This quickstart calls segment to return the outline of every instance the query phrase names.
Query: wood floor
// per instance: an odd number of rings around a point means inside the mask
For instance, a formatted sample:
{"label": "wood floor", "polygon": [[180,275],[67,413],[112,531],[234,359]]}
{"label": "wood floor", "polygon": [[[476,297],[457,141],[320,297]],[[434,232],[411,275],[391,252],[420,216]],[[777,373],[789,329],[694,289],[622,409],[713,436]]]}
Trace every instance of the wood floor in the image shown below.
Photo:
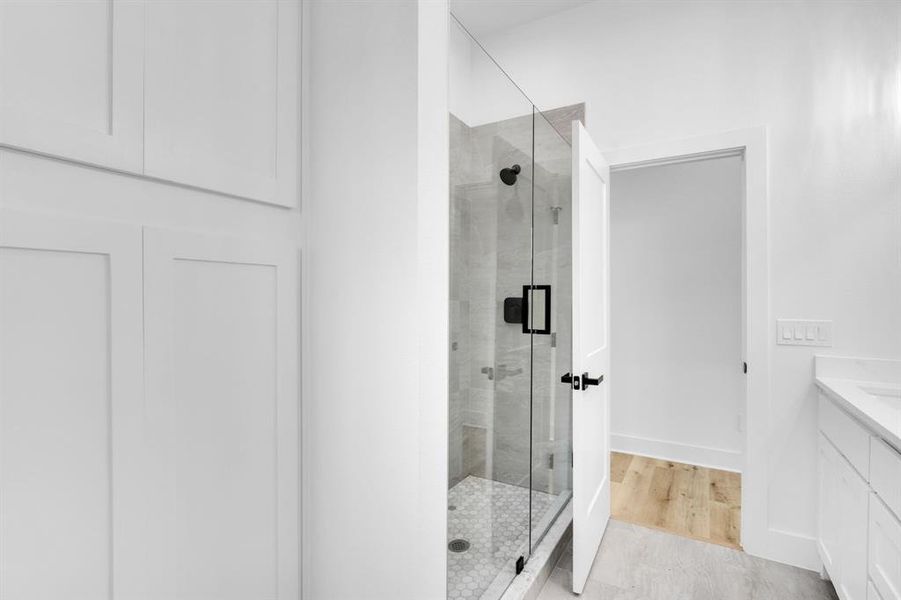
{"label": "wood floor", "polygon": [[741,514],[741,485],[740,474],[668,461],[614,452],[611,456],[612,516],[619,520],[654,528],[694,539],[713,543],[741,550],[740,530]]}

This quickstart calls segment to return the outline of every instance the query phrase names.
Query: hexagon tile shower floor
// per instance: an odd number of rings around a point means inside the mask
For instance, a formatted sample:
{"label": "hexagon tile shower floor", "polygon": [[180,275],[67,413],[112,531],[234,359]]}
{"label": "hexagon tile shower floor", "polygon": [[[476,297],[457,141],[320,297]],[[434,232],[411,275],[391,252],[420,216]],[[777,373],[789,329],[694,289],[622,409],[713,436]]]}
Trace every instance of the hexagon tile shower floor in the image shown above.
{"label": "hexagon tile shower floor", "polygon": [[[455,547],[462,548],[460,541],[470,542],[469,549],[461,551],[448,549],[448,598],[477,599],[489,588],[500,571],[520,554],[528,555],[529,489],[472,476],[468,476],[448,491],[448,543],[458,542]],[[532,514],[542,516],[555,498],[545,492],[532,491]]]}

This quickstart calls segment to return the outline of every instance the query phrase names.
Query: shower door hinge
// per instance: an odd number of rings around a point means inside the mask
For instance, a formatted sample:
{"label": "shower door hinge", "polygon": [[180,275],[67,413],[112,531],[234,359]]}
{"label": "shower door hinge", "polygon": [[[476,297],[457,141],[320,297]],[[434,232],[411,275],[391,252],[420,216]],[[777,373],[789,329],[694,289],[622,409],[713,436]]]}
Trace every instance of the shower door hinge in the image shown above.
{"label": "shower door hinge", "polygon": [[747,374],[748,372],[748,366],[747,362],[743,362],[743,373]]}
{"label": "shower door hinge", "polygon": [[516,561],[515,566],[516,571],[516,575],[520,574],[524,569],[525,561],[524,556],[520,556]]}
{"label": "shower door hinge", "polygon": [[556,348],[557,344],[556,340],[557,336],[556,332],[552,332],[551,334],[550,343],[551,348]]}
{"label": "shower door hinge", "polygon": [[553,224],[558,226],[559,222],[559,214],[560,212],[563,208],[559,206],[554,206],[549,209],[552,211],[553,219]]}
{"label": "shower door hinge", "polygon": [[555,454],[551,453],[547,455],[547,468],[552,470],[554,467],[554,455]]}

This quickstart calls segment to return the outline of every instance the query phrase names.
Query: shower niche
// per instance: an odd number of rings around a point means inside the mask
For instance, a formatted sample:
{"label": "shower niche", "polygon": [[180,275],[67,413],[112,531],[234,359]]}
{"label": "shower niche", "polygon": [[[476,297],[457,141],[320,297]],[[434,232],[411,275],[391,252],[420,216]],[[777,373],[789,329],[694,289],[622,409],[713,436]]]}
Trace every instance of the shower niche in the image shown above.
{"label": "shower niche", "polygon": [[571,497],[572,481],[571,387],[560,382],[571,369],[572,302],[571,121],[584,118],[583,104],[540,112],[458,22],[451,18],[450,123],[450,343],[448,505],[448,597],[493,600],[501,596]]}

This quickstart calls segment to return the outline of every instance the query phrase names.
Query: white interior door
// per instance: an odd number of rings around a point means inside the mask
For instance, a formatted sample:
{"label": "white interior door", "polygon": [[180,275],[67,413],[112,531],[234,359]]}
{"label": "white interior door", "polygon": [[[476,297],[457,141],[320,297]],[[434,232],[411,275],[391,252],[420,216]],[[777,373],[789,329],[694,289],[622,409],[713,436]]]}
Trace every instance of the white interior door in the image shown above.
{"label": "white interior door", "polygon": [[610,517],[609,404],[608,386],[604,380],[609,374],[609,167],[582,124],[576,120],[573,127],[573,443],[573,591],[581,594]]}

